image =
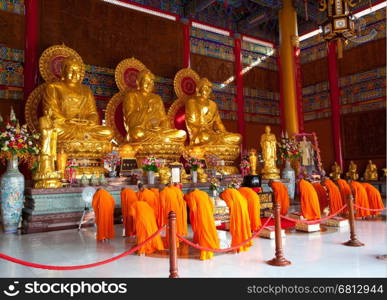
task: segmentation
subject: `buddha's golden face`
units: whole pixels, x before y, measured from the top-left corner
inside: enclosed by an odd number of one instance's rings
[[[212,91],[211,87],[208,85],[207,84],[203,84],[198,90],[198,95],[202,97],[207,99],[211,95]]]
[[[145,75],[140,79],[139,84],[140,91],[147,93],[151,93],[153,90],[154,86],[154,82],[153,78],[149,75]]]
[[[271,132],[271,128],[268,126],[266,126],[265,129],[265,133],[268,134]]]
[[[65,81],[71,83],[79,83],[81,80],[81,67],[80,65],[75,63],[71,63],[66,65],[63,70],[63,76]]]

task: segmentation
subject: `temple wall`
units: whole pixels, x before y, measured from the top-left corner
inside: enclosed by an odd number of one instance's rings
[[[373,33],[373,37],[370,41],[363,43],[355,43],[351,42],[344,48],[343,58],[338,60],[339,85],[340,90],[342,145],[343,149],[344,169],[346,171],[350,160],[354,160],[358,165],[359,172],[362,176],[369,159],[373,160],[380,169],[386,166],[386,148],[385,132],[386,116],[385,112],[386,106],[386,45],[385,10],[381,9],[375,13],[364,17],[366,24],[361,35]],[[301,42],[301,50],[304,122],[306,132],[317,132],[324,167],[328,172],[334,161],[334,155],[331,122],[331,107],[329,94],[328,67],[326,44],[317,37]]]

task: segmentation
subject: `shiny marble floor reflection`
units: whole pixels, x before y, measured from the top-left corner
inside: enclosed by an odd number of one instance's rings
[[[216,254],[211,261],[199,261],[199,251],[184,246],[180,250],[178,264],[180,277],[387,277],[387,262],[376,259],[378,255],[387,254],[387,223],[381,219],[370,221],[356,221],[358,237],[367,246],[361,247],[346,247],[341,244],[349,239],[349,229],[338,229],[328,228],[324,231],[310,234],[288,230],[287,235],[283,240],[285,253],[285,257],[293,262],[291,266],[283,267],[274,267],[266,264],[265,261],[273,258],[275,245],[273,240],[258,238],[254,240],[254,244],[250,251],[238,254]],[[103,260],[119,254],[131,248],[133,241],[119,236],[122,231],[122,226],[116,224],[116,232],[117,236],[113,241],[105,243],[95,243],[95,229],[91,227],[79,231],[70,230],[24,235],[10,235],[0,234],[0,252],[20,259],[43,264],[54,265],[77,265],[91,263]],[[0,260],[0,277],[168,277],[169,265],[167,253],[156,253],[149,257],[145,256],[131,255],[109,264],[89,269],[73,271],[51,271],[34,269],[18,265]],[[219,231],[222,248],[229,246],[230,242],[229,232]]]

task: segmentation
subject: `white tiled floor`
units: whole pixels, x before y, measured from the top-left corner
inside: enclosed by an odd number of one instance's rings
[[[274,256],[274,241],[260,238],[254,239],[254,245],[249,252],[238,254],[217,254],[211,261],[202,261],[198,259],[199,253],[191,248],[183,248],[186,252],[178,261],[179,277],[387,277],[387,262],[376,259],[376,255],[387,254],[387,225],[385,221],[356,221],[359,240],[367,244],[363,247],[346,247],[341,244],[349,239],[349,229],[341,230],[330,228],[323,232],[313,233],[288,232],[284,242],[285,257],[291,261],[292,265],[285,267],[273,267],[264,262]],[[122,231],[122,226],[116,225],[116,231],[117,237],[109,243],[95,243],[95,229],[90,227],[81,231],[71,230],[24,235],[10,235],[0,234],[0,252],[17,258],[42,264],[57,265],[73,265],[86,264],[110,258],[127,250],[133,245],[119,235]],[[169,267],[167,253],[157,253],[151,257],[131,255],[103,266],[77,271],[49,271],[20,266],[10,262],[0,261],[0,277],[168,277]],[[227,247],[230,242],[229,232],[219,231],[222,247]]]

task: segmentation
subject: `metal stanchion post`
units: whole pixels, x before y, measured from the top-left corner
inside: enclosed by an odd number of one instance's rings
[[[347,201],[348,203],[349,216],[350,234],[350,240],[344,243],[343,244],[347,246],[351,246],[355,247],[364,246],[364,244],[360,242],[357,238],[355,230],[354,213],[353,203],[353,199],[354,199],[352,194],[351,193],[348,197]]]

